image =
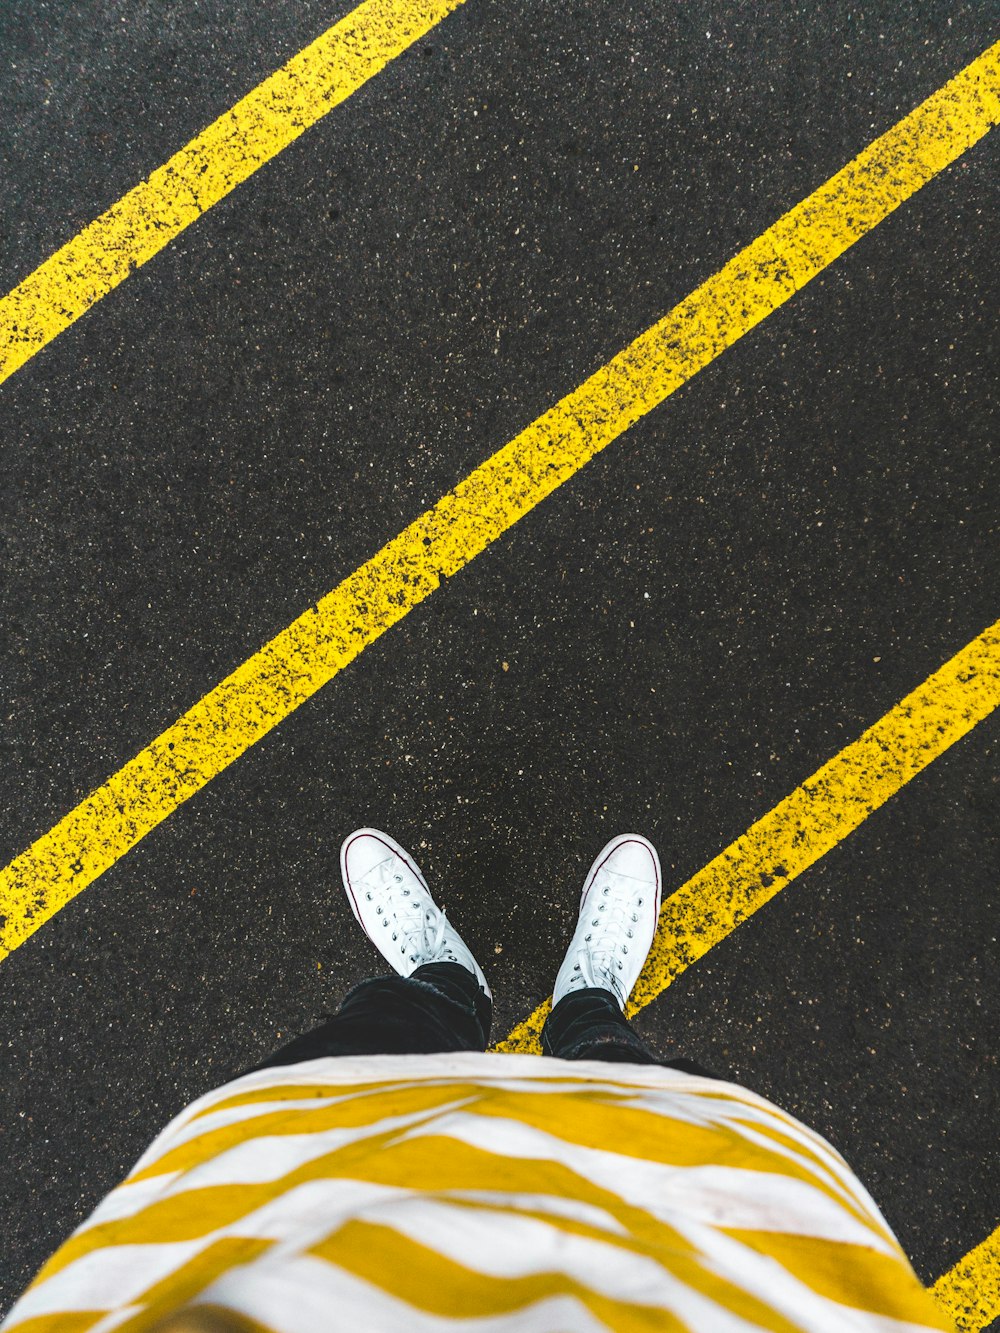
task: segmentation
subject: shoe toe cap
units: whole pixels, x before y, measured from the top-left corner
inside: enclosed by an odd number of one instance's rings
[[[647,881],[652,885],[659,885],[659,869],[655,851],[645,839],[637,836],[629,836],[624,838],[612,852],[606,863],[606,868],[616,873]]]
[[[364,877],[377,865],[385,861],[394,854],[394,850],[376,831],[364,830],[351,835],[345,840],[342,850],[342,862],[345,875],[352,880]]]

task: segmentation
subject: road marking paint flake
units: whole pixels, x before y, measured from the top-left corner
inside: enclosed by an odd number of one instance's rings
[[[995,1231],[937,1280],[931,1289],[937,1299],[963,1333],[979,1333],[1000,1317],[1000,1226]]]

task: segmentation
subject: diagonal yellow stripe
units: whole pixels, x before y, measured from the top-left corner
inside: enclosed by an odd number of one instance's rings
[[[0,382],[5,380],[79,317],[208,210],[453,11],[464,0],[367,0],[286,63],[42,264],[0,301]]]
[[[696,874],[664,902],[654,942],[627,1009],[629,1016],[641,1010],[692,965],[855,829],[922,770],[1000,705],[1000,620],[977,637],[858,738],[833,757]],[[540,1052],[539,1036],[551,1003],[546,1001],[494,1048],[499,1051]]]
[[[319,602],[259,650],[0,873],[0,959],[14,949],[171,813],[303,703],[388,629],[577,471],[597,453],[745,334],[1000,121],[1000,45],[999,41],[772,226],[645,333],[493,455]]]
[[[936,1281],[931,1289],[937,1299],[963,1333],[979,1333],[1000,1316],[1000,1226],[995,1231]]]
[[[631,1016],[649,1003],[687,969],[856,828],[909,781],[1000,706],[1000,620],[976,638],[857,739],[834,757],[693,877],[663,904],[656,939],[626,1011]],[[1000,1227],[933,1284],[932,1292],[962,1333],[979,1333],[1000,1316]],[[501,1052],[541,1053],[540,1032],[552,1005],[547,1000],[491,1049]]]

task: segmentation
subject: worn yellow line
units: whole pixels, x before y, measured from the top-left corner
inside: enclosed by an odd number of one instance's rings
[[[909,781],[1000,706],[1000,620],[976,638],[858,738],[817,771],[681,887],[663,905],[654,944],[626,1011],[631,1017],[857,827]],[[1000,1227],[935,1282],[931,1290],[962,1333],[979,1333],[1000,1316]],[[491,1049],[500,1052],[541,1053],[540,1033],[552,1004],[547,1000]]]
[[[0,301],[0,383],[198,218],[453,11],[464,0],[365,0],[354,10],[276,71],[42,264]]]
[[[1000,624],[998,620],[794,791],[688,881],[664,903],[654,944],[626,1011],[631,1016],[653,1000],[681,974],[847,836],[915,776],[1000,706]],[[962,1333],[979,1333],[1000,1316],[1000,1227],[935,1282],[931,1291]],[[500,1052],[541,1053],[540,1032],[552,1005],[547,1000],[491,1049]]]
[[[995,1231],[935,1282],[931,1290],[940,1303],[963,1333],[979,1333],[1000,1316],[1000,1226]]]
[[[853,831],[906,784],[1000,705],[1000,620],[977,637],[859,737],[832,758],[664,901],[654,942],[627,1009],[631,1016],[649,1003],[684,972]],[[494,1048],[499,1051],[540,1052],[539,1035],[551,1003],[547,1000]]]
[[[576,472],[598,452],[751,329],[983,135],[1000,117],[1000,46],[998,42],[760,236],[657,323],[476,469],[338,586],[250,658],[0,872],[0,958],[15,948],[169,815],[324,685],[370,644]]]

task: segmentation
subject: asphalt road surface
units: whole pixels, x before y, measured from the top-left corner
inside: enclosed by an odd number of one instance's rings
[[[669,892],[1000,615],[996,438],[1000,137],[994,133],[963,155],[809,285],[503,535],[0,964],[1,1310],[177,1110],[334,1008],[347,987],[384,967],[353,921],[339,883],[338,844],[357,824],[380,826],[411,848],[492,981],[497,1040],[549,994],[591,857],[613,833],[638,830],[658,843]],[[996,9],[978,4],[760,5],[470,0],[210,211],[0,388],[3,601],[0,643],[0,837],[7,862],[196,700],[475,467],[996,39]],[[832,1139],[868,1185],[927,1283],[996,1228],[998,1203],[998,715],[975,729],[638,1015],[643,1035],[768,1095]],[[0,12],[4,292],[351,6],[208,0],[25,0]]]

